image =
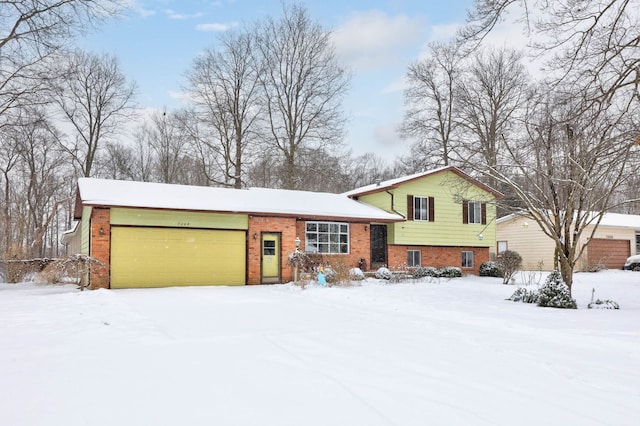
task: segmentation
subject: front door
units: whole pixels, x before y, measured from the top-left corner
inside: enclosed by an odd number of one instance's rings
[[[387,229],[386,225],[371,225],[370,230],[371,263],[371,269],[374,270],[387,264]]]
[[[262,233],[262,240],[262,283],[280,283],[280,235],[275,233]]]

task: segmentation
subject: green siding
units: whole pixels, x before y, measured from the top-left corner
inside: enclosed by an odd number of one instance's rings
[[[435,222],[430,222],[409,220],[388,225],[388,244],[409,245],[466,246],[485,247],[494,247],[496,239],[495,206],[492,202],[495,198],[492,194],[476,186],[452,172],[447,171],[402,184],[397,188],[390,190],[394,195],[394,202],[393,209],[405,216],[407,215],[407,195],[434,197],[435,209]],[[487,202],[487,224],[462,224],[462,199],[469,200]],[[359,198],[379,207],[385,208],[379,198],[372,197],[373,194]],[[478,236],[481,232],[483,236],[481,241]],[[389,200],[389,194],[383,193]]]
[[[242,214],[198,212],[128,208],[111,208],[111,225],[155,226],[160,227],[174,227],[189,228],[212,229],[229,229],[244,230],[248,229],[248,215]]]
[[[375,206],[384,210],[388,212],[393,213],[391,204],[392,200],[392,195],[384,191],[366,195],[358,197],[358,200],[364,203]]]
[[[92,207],[83,206],[81,219],[80,226],[80,254],[89,255],[90,225],[91,215],[92,211]]]

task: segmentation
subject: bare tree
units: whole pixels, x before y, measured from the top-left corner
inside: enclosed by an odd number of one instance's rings
[[[338,64],[329,33],[311,19],[306,9],[298,5],[284,7],[283,16],[279,19],[267,18],[257,29],[257,59],[261,65],[260,80],[269,135],[266,141],[284,157],[285,172],[281,186],[290,189],[296,189],[297,168],[302,154],[339,143],[343,132],[344,118],[341,108],[341,100],[348,87],[349,76],[345,69]]]
[[[554,240],[563,280],[571,287],[573,267],[582,250],[579,242],[587,224],[594,224],[592,235],[605,212],[638,201],[637,190],[625,197],[621,190],[630,185],[629,178],[638,175],[638,123],[634,121],[640,107],[638,92],[640,81],[640,19],[635,2],[624,0],[600,0],[585,2],[558,0],[553,2],[518,0],[480,0],[475,3],[475,10],[469,15],[469,24],[461,33],[462,40],[478,43],[510,12],[521,6],[521,21],[525,23],[533,53],[540,54],[546,60],[545,91],[544,100],[533,107],[527,116],[526,137],[519,146],[512,140],[506,140],[508,155],[503,164],[511,163],[515,169],[511,175],[492,169],[495,178],[511,188],[546,234]]]
[[[152,164],[153,176],[153,180],[162,183],[177,183],[186,184],[191,183],[186,180],[182,174],[182,170],[184,170],[184,158],[186,157],[188,145],[187,134],[182,127],[177,113],[173,113],[165,111],[154,113],[151,117],[150,122],[142,125],[137,135],[141,138],[140,143],[148,146],[150,151]]]
[[[459,158],[463,159],[463,167],[470,163],[477,167],[487,167],[491,170],[497,169],[499,165],[498,160],[503,139],[509,138],[512,131],[518,128],[517,122],[522,119],[519,112],[524,110],[523,105],[528,93],[529,78],[521,62],[522,54],[512,49],[502,48],[491,50],[481,50],[474,53],[468,63],[458,88],[457,105],[457,118],[465,134],[459,147]],[[487,184],[498,189],[496,180],[489,176]]]
[[[553,90],[560,84],[574,87],[574,96],[580,95],[585,98],[584,107],[588,109],[592,102],[608,104],[619,102],[623,104],[638,102],[637,95],[640,82],[640,16],[637,12],[638,3],[628,0],[599,0],[579,2],[571,0],[555,0],[552,5],[547,1],[525,0],[480,0],[475,2],[475,8],[469,15],[469,23],[460,34],[463,40],[477,42],[482,39],[510,12],[522,13],[519,17],[524,24],[530,39],[530,44],[535,52],[549,55],[550,86]]]
[[[144,135],[144,129],[139,129],[134,136],[131,144],[116,142],[111,142],[106,145],[106,153],[103,158],[104,164],[102,168],[106,170],[105,176],[114,179],[135,180],[133,181],[150,182],[153,180],[153,167],[154,157]]]
[[[61,58],[57,74],[61,74],[52,90],[52,100],[66,122],[72,126],[73,134],[62,145],[71,156],[73,162],[82,176],[89,177],[93,175],[93,167],[98,151],[108,138],[114,135],[122,124],[129,118],[136,89],[135,84],[129,83],[119,67],[116,57],[108,55],[99,55],[78,51]]]
[[[403,137],[416,139],[411,148],[412,154],[409,158],[414,159],[418,158],[421,164],[408,167],[423,169],[433,167],[449,165],[452,151],[453,138],[459,122],[454,111],[457,91],[456,86],[460,84],[463,58],[457,44],[430,43],[430,57],[411,64],[406,75],[408,86],[404,93],[406,110],[400,131]]]
[[[41,68],[42,61],[65,45],[75,34],[88,26],[109,17],[115,16],[125,3],[121,0],[23,0],[19,1],[0,1],[0,86],[0,127],[6,123],[5,114],[11,109],[42,102],[41,91],[46,89],[49,77]]]
[[[245,153],[256,139],[256,128],[258,117],[261,111],[259,100],[258,76],[260,72],[258,62],[254,61],[253,54],[255,39],[251,34],[244,32],[227,32],[220,36],[218,49],[206,49],[203,54],[197,57],[187,75],[189,85],[188,90],[191,100],[197,107],[197,116],[201,125],[210,130],[199,134],[195,141],[204,163],[208,161],[207,157],[219,158],[222,174],[220,179],[208,172],[211,181],[219,185],[241,188],[243,183]]]
[[[580,101],[565,94],[545,95],[533,105],[527,115],[525,138],[505,140],[505,154],[502,158],[502,167],[490,168],[486,173],[515,192],[525,207],[525,214],[534,220],[546,235],[554,241],[561,274],[566,284],[571,288],[574,268],[586,246],[584,242],[592,237],[605,212],[612,207],[617,188],[640,172],[639,150],[635,143],[636,122],[637,110],[629,110],[624,114],[594,103],[587,110]],[[593,230],[587,233],[586,228],[594,224]]]

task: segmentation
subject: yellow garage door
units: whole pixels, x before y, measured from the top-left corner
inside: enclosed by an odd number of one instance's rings
[[[245,285],[245,231],[223,230],[209,230],[162,228],[122,227],[111,227],[111,288],[163,287],[172,286],[215,285]]]

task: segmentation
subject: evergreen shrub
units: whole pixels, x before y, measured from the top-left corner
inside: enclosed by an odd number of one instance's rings
[[[572,298],[568,287],[563,281],[560,273],[556,270],[551,273],[547,278],[545,282],[540,289],[537,305],[543,307],[548,307],[574,309],[577,309],[576,301]]]
[[[490,277],[497,277],[502,278],[504,274],[498,263],[494,261],[488,261],[481,264],[479,270],[479,276]]]

